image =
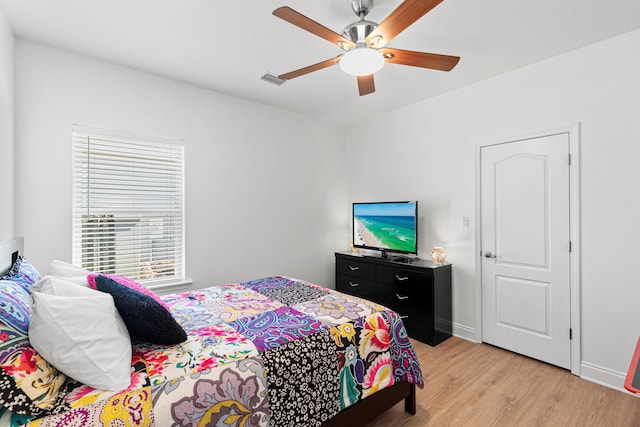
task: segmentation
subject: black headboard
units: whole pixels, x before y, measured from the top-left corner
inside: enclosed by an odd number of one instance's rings
[[[22,255],[24,251],[24,237],[15,237],[15,238],[3,241],[0,242],[0,273],[4,273],[9,270],[19,255]]]

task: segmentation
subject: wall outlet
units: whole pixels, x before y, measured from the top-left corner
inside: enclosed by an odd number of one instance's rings
[[[468,229],[469,227],[469,217],[461,217],[461,224],[463,228]]]

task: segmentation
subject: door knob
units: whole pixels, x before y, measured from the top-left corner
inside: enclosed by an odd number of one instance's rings
[[[484,257],[487,258],[496,258],[496,255],[492,254],[492,253],[488,251],[484,253]]]

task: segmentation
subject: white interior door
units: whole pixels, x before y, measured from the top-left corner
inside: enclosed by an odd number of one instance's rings
[[[481,177],[482,313],[482,341],[568,369],[571,367],[570,316],[570,211],[569,134],[561,133],[480,148]]]

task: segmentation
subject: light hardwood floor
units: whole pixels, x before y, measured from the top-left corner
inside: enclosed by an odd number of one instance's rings
[[[417,389],[417,414],[412,416],[404,412],[404,406],[401,402],[365,427],[420,427],[467,426],[471,427],[498,426],[544,426],[617,427],[640,426],[640,398],[581,379],[562,369],[485,344],[477,344],[453,337],[434,348],[413,340],[426,380],[424,390]]]

